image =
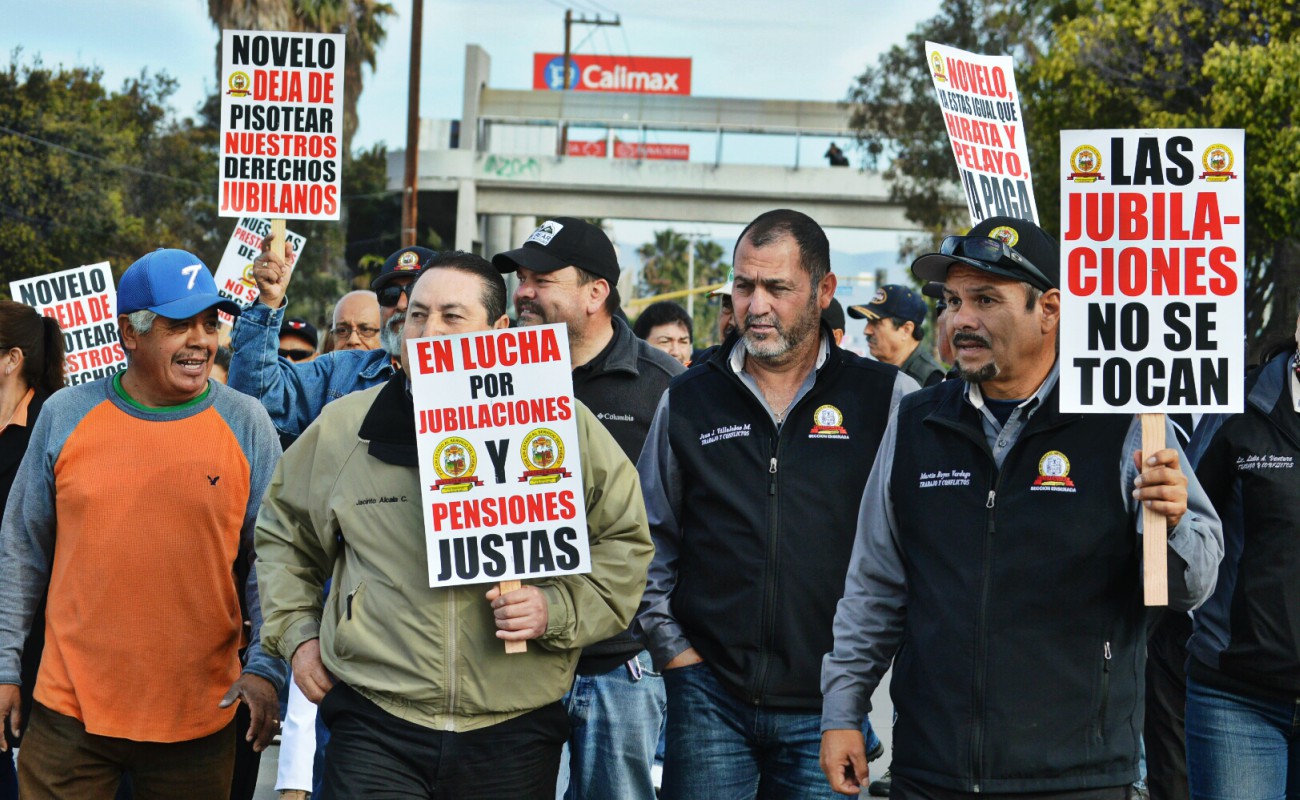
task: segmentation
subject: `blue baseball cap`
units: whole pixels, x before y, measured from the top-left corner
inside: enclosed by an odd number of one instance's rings
[[[240,315],[241,309],[237,303],[220,295],[211,272],[195,255],[181,250],[160,248],[140,258],[127,269],[120,280],[118,290],[118,310],[121,315],[147,309],[166,318],[180,320],[189,318],[214,306],[233,315]]]
[[[849,315],[854,318],[877,321],[883,318],[896,318],[921,324],[927,315],[928,308],[917,292],[907,286],[888,284],[879,288],[870,302],[864,305],[857,305],[849,307]]]

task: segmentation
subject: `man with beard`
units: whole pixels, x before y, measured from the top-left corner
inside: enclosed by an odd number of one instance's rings
[[[1170,425],[1165,450],[1141,453],[1141,428],[1134,414],[1063,414],[1058,402],[1059,253],[1056,242],[1030,221],[994,216],[913,263],[916,278],[943,281],[951,342],[960,376],[904,399],[887,429],[865,490],[845,590],[834,621],[834,649],[825,657],[822,764],[831,789],[855,795],[869,776],[861,732],[875,688],[892,662],[891,695],[897,712],[890,796],[896,800],[1023,797],[1081,800],[1122,800],[1137,776],[1146,638],[1141,565],[1141,509],[1145,505],[1165,518],[1160,530],[1147,533],[1167,540],[1170,608],[1186,610],[1201,604],[1213,589],[1224,543],[1219,519],[1185,461]]]
[[[285,312],[285,296],[291,273],[285,266],[283,253],[272,252],[270,236],[263,241],[261,254],[254,262],[253,275],[260,293],[257,301],[238,318],[231,337],[232,356],[228,382],[231,387],[262,401],[287,448],[319,414],[324,405],[342,396],[386,382],[396,369],[409,290],[420,270],[437,254],[423,247],[405,247],[390,256],[371,285],[380,303],[380,350],[336,350],[306,363],[296,363],[277,356],[278,334]]]
[[[517,271],[520,282],[513,297],[521,326],[564,322],[570,345],[574,394],[604,425],[631,461],[640,454],[656,407],[671,378],[685,371],[680,363],[635,335],[632,328],[614,312],[619,308],[617,288],[620,270],[614,246],[601,228],[577,218],[559,217],[544,221],[520,248],[495,255],[492,262],[503,272]],[[570,716],[568,800],[611,798],[654,800],[652,766],[663,723],[665,699],[662,679],[653,672],[643,644],[628,630],[584,648],[572,690],[564,700]]]
[[[738,329],[714,354],[674,380],[660,404],[638,466],[656,550],[638,619],[657,668],[662,669],[669,700],[663,798],[829,797],[817,763],[822,701],[819,686],[820,654],[831,646],[834,607],[841,593],[861,492],[891,411],[917,384],[894,367],[854,356],[838,347],[820,316],[835,291],[827,238],[818,223],[800,212],[782,209],[761,214],[742,233],[735,249],[732,295]],[[858,729],[880,747],[864,718]]]

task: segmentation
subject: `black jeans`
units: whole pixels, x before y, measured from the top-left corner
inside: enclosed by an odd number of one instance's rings
[[[1017,800],[1125,800],[1127,793],[1127,786],[1079,790],[1065,790],[1057,792],[1033,792],[1022,794],[1003,794],[969,793],[935,787],[914,782],[893,773],[890,800],[1004,800],[1010,798]]]
[[[1152,800],[1188,800],[1190,795],[1184,730],[1187,687],[1185,668],[1188,655],[1187,642],[1192,632],[1192,620],[1186,612],[1163,609],[1148,632],[1144,734],[1148,774],[1147,785]]]
[[[397,718],[340,682],[327,694],[320,706],[320,715],[330,732],[321,800],[344,800],[350,798],[375,800],[419,798],[469,800],[498,800],[503,797],[554,798],[561,751],[569,731],[568,714],[559,701],[494,726],[462,733],[435,730]]]

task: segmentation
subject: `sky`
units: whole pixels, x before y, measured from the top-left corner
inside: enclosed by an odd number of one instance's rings
[[[420,102],[422,118],[457,118],[461,112],[465,45],[479,44],[491,55],[491,85],[500,88],[531,88],[532,53],[562,51],[565,7],[580,15],[620,18],[620,27],[574,27],[575,53],[692,57],[692,94],[701,96],[838,101],[844,98],[855,75],[939,9],[940,0],[821,0],[815,4],[775,0],[573,0],[425,0]],[[23,60],[39,55],[47,65],[92,65],[102,68],[107,86],[115,87],[143,70],[167,73],[179,82],[172,106],[179,115],[191,115],[215,85],[215,48],[219,37],[203,0],[45,0],[39,3],[0,0],[4,23],[0,28],[0,45],[8,52],[21,47]],[[390,0],[398,13],[387,22],[388,37],[378,53],[376,70],[367,73],[359,108],[360,125],[353,147],[385,142],[392,149],[404,148],[411,1]],[[896,249],[897,233],[828,230],[833,249],[848,253]],[[614,221],[615,235],[622,241],[644,241],[665,223]],[[794,140],[775,138],[753,156],[768,163],[794,162]],[[803,142],[799,157],[804,165],[819,164],[825,140]],[[735,236],[727,226],[692,225],[687,230]]]

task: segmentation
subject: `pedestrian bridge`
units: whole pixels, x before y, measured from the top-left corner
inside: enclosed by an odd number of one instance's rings
[[[479,46],[467,47],[464,106],[455,149],[444,136],[422,134],[417,163],[417,192],[456,193],[455,248],[496,252],[517,245],[531,229],[535,216],[554,216],[744,224],[768,209],[790,206],[808,214],[825,227],[907,231],[919,229],[890,198],[890,184],[880,174],[851,168],[798,165],[798,145],[801,136],[852,138],[848,107],[832,102],[640,95],[591,92],[505,90],[488,87],[490,59]],[[717,135],[716,156],[712,162],[623,158],[576,157],[553,155],[571,127],[604,130],[611,141],[616,130],[644,141],[646,131],[684,131]],[[727,134],[757,134],[788,136],[796,146],[791,166],[722,163],[723,140]],[[389,152],[389,189],[403,190],[404,151]],[[520,146],[520,131],[544,131],[543,144]],[[954,201],[961,202],[959,187],[954,183]],[[421,121],[430,132],[433,120]]]

